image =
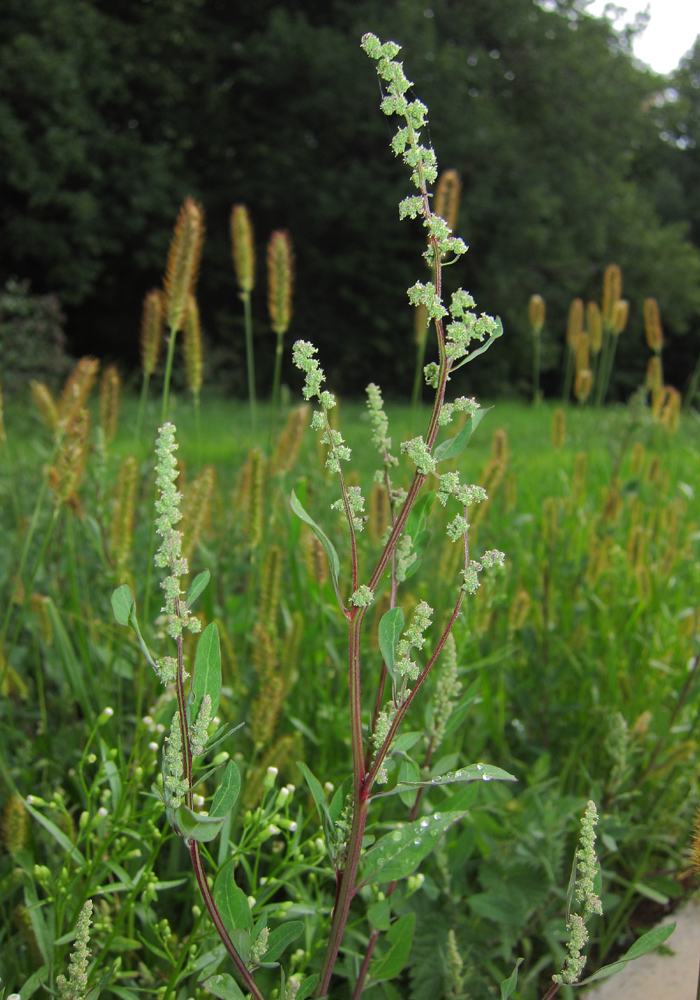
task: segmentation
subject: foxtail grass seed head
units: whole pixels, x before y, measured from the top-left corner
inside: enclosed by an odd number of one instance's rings
[[[609,264],[604,273],[602,314],[605,321],[612,325],[614,305],[621,298],[622,292],[622,281],[621,270],[617,264]]]
[[[602,344],[603,328],[601,312],[596,302],[590,300],[586,307],[586,325],[590,340],[590,349],[593,354],[597,354],[601,351]]]
[[[49,484],[58,505],[64,504],[70,507],[77,513],[82,509],[78,493],[84,475],[87,458],[90,428],[90,415],[86,409],[80,408],[74,415],[70,423],[66,426],[59,452],[54,465],[49,469]]]
[[[261,573],[260,592],[260,600],[258,610],[258,619],[269,635],[274,637],[277,633],[277,621],[280,610],[282,587],[283,553],[278,545],[274,544],[267,547]]]
[[[509,445],[507,431],[503,428],[496,428],[493,433],[491,447],[491,456],[494,461],[498,462],[504,466],[507,466],[509,459]]]
[[[268,308],[272,329],[279,335],[285,333],[291,321],[291,308],[293,281],[293,255],[291,241],[286,231],[274,231],[270,238],[267,251],[268,281]]]
[[[646,338],[648,346],[655,354],[659,354],[662,350],[664,341],[663,330],[661,325],[659,308],[656,299],[652,298],[647,298],[644,303],[644,321]]]
[[[675,434],[678,430],[680,422],[682,398],[680,393],[674,387],[666,386],[666,397],[659,416],[660,421],[666,429],[669,434]]]
[[[558,532],[558,503],[557,498],[552,497],[548,497],[544,499],[542,506],[542,518],[543,516],[542,531],[543,539],[548,548],[553,549],[556,544]]]
[[[271,464],[271,471],[278,475],[284,475],[292,471],[298,460],[306,428],[309,422],[309,407],[303,404],[291,410],[284,428],[278,440]]]
[[[565,412],[561,407],[557,407],[553,413],[551,429],[551,440],[553,448],[559,450],[564,446],[566,435],[566,416]]]
[[[314,580],[322,587],[328,581],[328,561],[322,543],[315,534],[309,529],[304,529],[304,548],[306,567],[310,577]]]
[[[78,361],[73,371],[66,381],[58,406],[58,432],[63,433],[81,408],[85,406],[98,372],[99,363],[95,358],[85,357]]]
[[[575,394],[579,403],[582,404],[587,400],[592,390],[593,384],[593,372],[589,369],[583,369],[576,372],[575,381]]]
[[[369,531],[373,542],[378,543],[382,537],[391,520],[391,511],[389,499],[385,485],[380,482],[375,482],[372,488],[369,499]]]
[[[582,451],[577,453],[575,457],[571,480],[571,487],[572,497],[576,506],[579,506],[583,501],[585,493],[588,461],[588,452]]]
[[[4,848],[12,856],[23,850],[27,843],[29,831],[29,817],[20,796],[16,794],[11,794],[6,801],[3,811],[0,832]]]
[[[248,459],[250,471],[248,501],[244,523],[244,533],[251,548],[256,548],[262,540],[264,515],[264,503],[266,464],[262,451],[258,448],[253,448],[249,454]]]
[[[210,521],[212,504],[216,483],[216,473],[213,465],[207,465],[199,472],[188,486],[184,496],[182,528],[181,533],[183,537],[183,554],[189,562],[204,536]]]
[[[652,596],[652,580],[647,565],[639,565],[634,568],[635,582],[638,595],[640,599],[644,604],[648,604],[651,600]]]
[[[255,254],[253,230],[248,211],[245,205],[240,204],[234,206],[231,213],[230,224],[234,267],[237,281],[242,297],[249,296],[255,285]]]
[[[530,613],[531,599],[528,591],[520,587],[511,601],[508,618],[508,629],[510,633],[518,630],[523,627]]]
[[[110,365],[103,371],[100,383],[99,414],[100,424],[106,443],[113,441],[117,431],[121,399],[121,380],[116,366]]]
[[[619,299],[614,306],[611,319],[611,328],[613,335],[617,336],[625,330],[629,315],[629,302],[623,299]]]
[[[153,289],[145,296],[142,310],[141,331],[140,339],[142,367],[144,376],[148,377],[152,376],[157,366],[162,343],[165,318],[165,301],[163,293],[158,289]]]
[[[138,483],[138,462],[133,456],[126,456],[121,464],[110,526],[110,553],[117,581],[123,579],[127,573],[132,548],[136,494]]]
[[[199,397],[203,380],[203,361],[201,328],[199,310],[195,296],[190,293],[187,297],[184,324],[183,348],[186,379],[188,387],[195,397]]]
[[[641,475],[644,464],[646,453],[645,447],[639,440],[632,445],[630,452],[630,475],[636,478]]]
[[[647,366],[645,383],[652,395],[652,403],[654,403],[662,388],[662,369],[660,356],[656,355],[649,359]]]
[[[509,512],[515,509],[517,501],[517,477],[515,472],[510,471],[505,478],[504,491],[504,502],[506,510]]]
[[[588,333],[584,331],[578,337],[576,349],[576,373],[588,370],[590,370],[590,337]]]
[[[544,299],[538,294],[533,294],[530,299],[528,310],[528,316],[531,328],[534,335],[539,335],[544,325],[546,308]]]
[[[45,426],[53,436],[57,432],[59,416],[57,405],[48,387],[42,382],[31,380],[30,385],[33,402]]]
[[[582,300],[577,298],[571,302],[568,313],[567,332],[566,338],[568,347],[573,351],[576,350],[578,339],[583,329],[584,311],[584,305]]]
[[[169,252],[164,283],[166,321],[172,331],[177,331],[183,328],[187,306],[188,296],[194,294],[204,236],[204,213],[202,207],[193,198],[187,198],[182,207],[177,221]]]
[[[440,174],[436,188],[433,206],[435,214],[445,220],[451,232],[455,231],[457,224],[461,191],[461,182],[458,172],[452,168]]]

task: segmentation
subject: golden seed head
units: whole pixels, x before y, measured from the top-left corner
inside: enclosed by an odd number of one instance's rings
[[[639,440],[633,444],[630,453],[630,475],[636,478],[641,475],[644,463],[646,451],[645,447]]]
[[[193,294],[188,294],[184,322],[183,349],[187,384],[195,397],[199,396],[203,380],[202,338],[199,311],[196,299]]]
[[[274,455],[271,461],[271,472],[281,475],[291,472],[298,459],[306,428],[309,424],[308,416],[310,408],[306,403],[290,411],[286,424],[278,440]]]
[[[584,403],[589,396],[593,386],[593,375],[591,369],[581,369],[576,372],[575,383],[575,394],[579,403]]]
[[[652,298],[647,298],[644,303],[644,319],[646,338],[649,348],[657,354],[662,350],[664,341],[663,330],[661,325],[659,309],[656,299]]]
[[[73,371],[67,379],[57,407],[58,415],[57,429],[61,434],[72,423],[77,413],[86,403],[98,372],[99,363],[95,358],[85,357],[78,361]]]
[[[660,422],[664,425],[669,434],[673,434],[677,432],[680,422],[682,396],[674,387],[668,386],[665,389],[665,399],[659,415]]]
[[[508,463],[509,457],[509,447],[508,436],[505,428],[498,428],[493,431],[491,450],[491,455],[493,460],[501,464],[505,467]]]
[[[157,365],[163,337],[163,331],[165,319],[165,303],[163,293],[158,289],[152,289],[145,297],[142,310],[141,333],[141,356],[144,375],[150,377],[154,372]]]
[[[30,383],[33,402],[41,417],[42,421],[51,434],[55,434],[58,426],[58,408],[49,389],[44,383],[33,380]]]
[[[116,435],[120,406],[121,383],[119,374],[116,366],[110,365],[103,372],[100,384],[99,414],[100,424],[106,441],[111,443]]]
[[[576,349],[576,370],[577,374],[581,371],[590,369],[590,336],[587,332],[583,331],[578,338]]]
[[[598,304],[590,300],[586,307],[586,325],[590,340],[591,351],[596,355],[601,350],[602,344],[602,318]]]
[[[552,419],[551,436],[552,446],[558,450],[562,448],[565,442],[566,428],[566,416],[564,411],[561,407],[557,407],[554,411]]]
[[[123,459],[120,469],[110,525],[110,555],[115,574],[115,578],[119,583],[123,582],[128,570],[128,565],[132,547],[136,496],[138,484],[138,464],[136,459],[129,455]]]
[[[577,453],[575,457],[571,480],[571,485],[572,495],[576,504],[580,504],[583,499],[587,475],[588,455],[586,451],[582,451]]]
[[[458,217],[461,189],[461,180],[456,170],[450,169],[440,174],[436,188],[433,209],[435,213],[446,221],[451,231],[455,231]]]
[[[21,798],[18,794],[14,793],[7,798],[2,814],[1,833],[3,845],[10,855],[14,855],[23,849],[27,843],[29,831],[29,818]]]
[[[204,213],[202,207],[193,198],[187,198],[181,209],[176,225],[168,256],[164,285],[166,321],[171,330],[176,331],[182,329],[187,306],[188,295],[194,294],[204,236]]]
[[[255,286],[255,255],[253,229],[246,205],[239,204],[234,206],[231,213],[230,222],[234,267],[238,285],[243,296],[248,296]]]
[[[528,591],[521,587],[516,593],[510,607],[508,619],[508,628],[510,632],[515,631],[523,627],[529,615],[531,604],[531,599]]]
[[[625,328],[628,320],[629,312],[629,301],[622,299],[618,299],[614,305],[611,320],[611,328],[613,335],[618,336]]]
[[[183,502],[183,516],[180,529],[183,536],[183,555],[190,561],[207,529],[210,519],[212,503],[216,482],[216,474],[214,466],[206,465],[194,478],[185,491]]]
[[[544,299],[538,294],[533,294],[530,299],[529,303],[528,312],[529,321],[533,332],[536,336],[540,333],[543,327],[545,319],[546,308]]]
[[[609,264],[604,273],[602,310],[603,318],[612,325],[613,311],[615,303],[620,299],[622,292],[622,285],[621,270],[617,264]]]
[[[293,279],[293,255],[291,241],[286,231],[274,231],[270,238],[267,251],[268,279],[268,309],[272,328],[279,336],[288,330],[291,319],[291,306]]]
[[[90,425],[90,414],[85,408],[80,408],[66,428],[62,444],[55,463],[49,470],[49,485],[54,493],[57,504],[65,504],[78,513],[82,510],[78,491],[82,481],[87,459]]]
[[[584,304],[582,300],[578,298],[571,302],[569,309],[567,327],[567,344],[572,351],[576,350],[578,339],[583,329]]]

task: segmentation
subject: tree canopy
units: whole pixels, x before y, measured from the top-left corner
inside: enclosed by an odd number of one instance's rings
[[[470,0],[344,0],[260,0],[256,5],[200,0],[8,0],[0,29],[0,138],[5,152],[0,183],[0,208],[4,229],[0,274],[31,278],[36,291],[58,293],[69,317],[68,335],[75,350],[136,361],[141,298],[160,278],[174,219],[186,194],[200,199],[207,213],[207,237],[199,286],[204,330],[242,389],[243,333],[229,247],[228,218],[232,203],[247,203],[256,231],[259,258],[272,229],[288,229],[296,254],[296,294],[290,335],[312,338],[335,367],[325,362],[338,391],[356,393],[373,377],[403,396],[409,391],[413,362],[411,311],[404,290],[420,276],[421,226],[398,220],[397,201],[407,193],[403,168],[392,155],[374,70],[358,47],[365,30],[400,42],[408,75],[430,110],[431,136],[442,169],[455,168],[464,182],[458,232],[472,247],[450,278],[472,291],[481,310],[502,314],[510,349],[491,352],[480,370],[479,392],[517,391],[528,369],[527,301],[535,291],[548,301],[543,364],[557,371],[567,306],[572,297],[599,298],[602,271],[612,260],[621,265],[633,320],[620,345],[624,388],[636,382],[646,356],[641,337],[641,300],[657,296],[668,335],[682,335],[700,306],[700,220],[697,147],[668,140],[699,130],[698,50],[674,83],[680,96],[674,104],[664,97],[668,82],[634,65],[627,35],[617,36],[607,21],[586,15],[584,0]],[[261,343],[270,345],[261,287],[253,295]],[[267,389],[270,373],[261,364],[261,384]]]

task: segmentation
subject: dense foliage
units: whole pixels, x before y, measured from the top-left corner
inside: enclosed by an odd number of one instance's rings
[[[235,7],[219,0],[119,3],[94,0],[9,0],[0,27],[0,134],[7,153],[0,186],[0,216],[7,235],[0,256],[0,272],[31,278],[37,291],[56,291],[67,308],[73,349],[135,362],[140,299],[157,280],[176,209],[188,192],[201,200],[209,217],[202,296],[204,327],[230,388],[244,389],[243,335],[231,265],[227,220],[233,202],[248,204],[261,248],[272,229],[287,228],[296,247],[297,295],[292,333],[313,329],[318,346],[337,360],[330,378],[342,392],[358,392],[371,377],[385,375],[398,348],[404,360],[392,374],[392,391],[409,392],[413,354],[400,349],[412,336],[412,321],[404,296],[422,231],[400,228],[395,213],[402,171],[386,155],[388,135],[375,113],[376,85],[363,71],[357,40],[366,29],[398,39],[432,112],[432,140],[441,148],[443,165],[458,169],[464,184],[458,233],[474,246],[451,280],[469,285],[484,309],[503,316],[511,348],[485,360],[480,382],[491,391],[520,390],[529,359],[525,305],[534,291],[550,304],[543,339],[543,385],[556,390],[566,308],[572,297],[597,297],[602,271],[613,259],[621,265],[633,313],[627,335],[620,341],[621,391],[633,387],[640,370],[641,300],[653,294],[659,301],[668,336],[683,334],[700,302],[695,151],[688,139],[698,131],[692,63],[677,75],[678,103],[663,98],[665,81],[633,66],[627,36],[616,36],[607,22],[586,16],[583,0],[538,5],[530,0],[437,1],[428,9],[423,0],[263,2]],[[259,337],[269,346],[259,370],[260,389],[270,390],[273,340],[263,312],[264,294],[253,295]],[[668,377],[680,387],[697,351],[696,341],[679,341]],[[678,131],[665,120],[685,106]]]

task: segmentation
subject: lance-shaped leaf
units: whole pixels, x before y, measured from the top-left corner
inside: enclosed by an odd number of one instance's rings
[[[341,609],[345,611],[339,588],[339,571],[340,567],[338,554],[332,542],[321,528],[304,509],[293,490],[290,497],[290,506],[293,512],[312,529],[325,549],[329,562],[333,584],[337,599]]]
[[[466,447],[471,437],[483,418],[491,407],[484,409],[480,409],[470,415],[462,428],[456,436],[443,442],[435,448],[433,455],[436,461],[441,461],[453,458],[460,454]]]
[[[203,697],[208,694],[211,699],[211,711],[212,717],[216,715],[220,699],[221,685],[221,660],[218,629],[216,623],[212,623],[203,630],[198,643],[191,689],[192,698],[190,719],[195,720]]]
[[[370,976],[376,981],[393,979],[400,974],[409,957],[412,944],[416,917],[415,913],[408,913],[403,916],[390,927],[386,935],[386,940],[390,947],[386,954],[374,960],[370,966]]]
[[[216,878],[214,889],[214,900],[228,931],[252,931],[254,926],[248,898],[240,887],[236,885],[232,865],[227,865]]]
[[[238,797],[241,783],[240,775],[237,765],[233,760],[229,760],[224,772],[220,783],[214,796],[209,813],[210,817],[226,817],[234,805]]]
[[[642,935],[617,961],[598,970],[585,980],[580,981],[577,985],[585,985],[611,976],[623,969],[628,962],[641,957],[664,943],[671,936],[677,924],[673,924],[660,925]]]
[[[376,884],[400,880],[411,874],[425,857],[437,846],[441,834],[451,826],[466,815],[466,812],[437,812],[432,815],[408,824],[384,836],[366,853],[360,877],[360,884]]]
[[[187,840],[195,840],[201,842],[209,842],[215,839],[224,824],[225,817],[214,817],[196,813],[184,804],[178,808],[175,818],[177,829],[181,836]]]
[[[196,576],[192,582],[186,598],[186,603],[189,608],[205,589],[209,582],[211,573],[206,569]]]
[[[510,976],[505,980],[501,982],[501,1000],[508,1000],[517,986],[518,972],[520,966],[524,960],[523,958],[518,958],[514,969]]]
[[[401,781],[391,789],[375,793],[373,797],[381,797],[401,793],[410,789],[443,785],[481,781],[487,782],[492,780],[505,781],[517,781],[517,778],[504,770],[493,765],[478,763],[422,781]]]
[[[303,933],[305,925],[302,920],[294,920],[284,923],[271,932],[268,939],[268,945],[263,957],[264,963],[274,962],[281,956],[285,949]]]
[[[500,338],[503,334],[503,326],[500,317],[496,317],[496,328],[489,338],[482,346],[474,350],[458,364],[449,370],[453,372],[460,368],[467,363],[472,361],[487,350],[496,339]]]
[[[396,649],[405,621],[404,613],[401,607],[395,607],[386,612],[380,621],[378,629],[378,639],[381,652],[388,671],[393,680],[396,680],[395,673],[395,667]]]

